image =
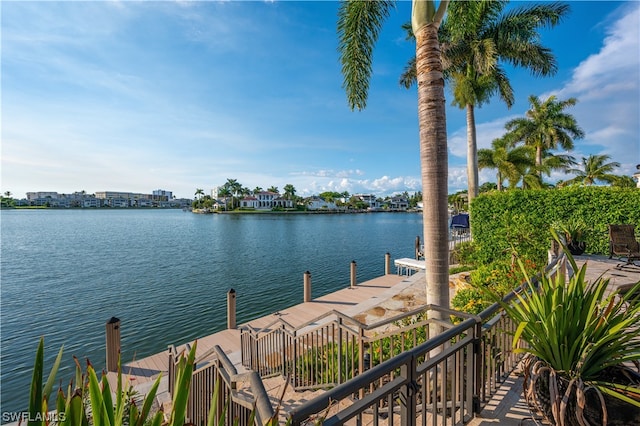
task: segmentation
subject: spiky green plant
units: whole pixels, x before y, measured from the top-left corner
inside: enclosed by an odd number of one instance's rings
[[[151,410],[160,382],[161,376],[159,375],[144,399],[139,410],[131,397],[131,385],[123,384],[120,360],[118,363],[116,391],[113,392],[105,374],[99,379],[92,365],[88,363],[85,374],[76,358],[75,384],[71,382],[65,395],[62,389],[58,390],[54,410],[48,409],[48,402],[62,356],[63,350],[61,347],[48,378],[47,382],[43,388],[44,339],[41,338],[36,354],[31,385],[28,426],[47,426],[51,418],[56,419],[59,426],[118,426],[160,426],[164,423],[163,411],[158,411],[152,415]],[[172,407],[170,425],[183,425],[197,343],[195,343],[187,356],[182,356],[178,364],[176,390]],[[84,403],[91,408],[89,417]],[[54,412],[53,416],[47,413]]]
[[[589,389],[594,389],[601,404],[600,409],[605,422],[607,417],[605,394],[614,397],[640,409],[640,388],[638,384],[622,385],[613,381],[610,375],[613,369],[628,369],[627,364],[640,362],[640,281],[624,294],[617,291],[608,294],[609,279],[601,277],[589,283],[585,277],[587,265],[578,268],[572,256],[567,252],[567,258],[575,274],[567,279],[564,274],[557,274],[552,278],[544,275],[536,282],[527,276],[523,266],[522,270],[527,278],[522,292],[517,294],[517,303],[501,303],[507,314],[518,325],[513,337],[513,351],[519,353],[526,353],[533,357],[530,367],[531,378],[527,393],[535,401],[536,380],[541,377],[549,377],[552,416],[556,424],[565,425],[568,405],[577,399],[575,415],[584,422],[584,403],[579,403]],[[566,379],[567,386],[560,383],[561,378]],[[520,345],[521,339],[527,345]]]
[[[123,382],[120,360],[118,361],[117,382],[115,392],[111,390],[106,374],[100,380],[90,362],[83,374],[79,361],[75,359],[76,367],[75,388],[73,381],[69,386],[66,396],[62,389],[58,389],[53,415],[49,415],[48,402],[63,352],[61,348],[51,370],[46,383],[43,388],[44,339],[41,338],[37,349],[30,394],[28,426],[47,426],[51,424],[50,420],[54,418],[59,426],[181,426],[185,425],[187,406],[197,346],[197,340],[187,354],[182,354],[178,362],[176,374],[176,384],[169,421],[165,421],[162,410],[151,412],[153,402],[158,389],[161,377],[158,377],[145,397],[140,410],[131,397],[134,392],[131,386]],[[227,407],[218,407],[220,381],[216,381],[211,399],[211,407],[208,417],[207,426],[239,425],[239,419],[229,419]],[[265,422],[265,426],[275,426],[279,424],[279,411],[284,395],[284,389],[278,407],[273,416]],[[249,418],[249,424],[254,424],[256,417],[255,407]],[[322,424],[323,417],[312,423],[316,425]],[[91,407],[90,416],[87,415],[87,407]],[[291,420],[287,418],[286,425],[291,424]]]

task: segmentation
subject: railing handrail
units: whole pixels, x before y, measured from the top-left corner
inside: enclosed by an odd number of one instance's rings
[[[274,328],[275,324],[287,325],[290,329],[285,331],[294,336],[301,330],[303,330],[328,317],[334,315],[339,319],[348,321],[365,331],[370,331],[383,326],[414,315],[431,310],[466,318],[478,317],[479,316],[467,313],[431,304],[427,304],[406,312],[402,312],[395,315],[370,324],[363,323],[355,318],[333,309],[322,314],[298,326],[294,326],[284,320],[279,318],[259,329],[254,328],[247,324],[240,326],[241,331],[246,330],[256,335],[260,333],[267,334],[276,331],[282,331],[282,328]],[[325,324],[317,324],[319,328]],[[304,331],[313,331],[313,329]]]
[[[468,329],[473,329],[476,325],[475,318],[470,318],[455,326],[443,332],[421,344],[389,359],[359,374],[353,378],[319,395],[303,405],[296,407],[289,412],[290,419],[296,424],[319,412],[326,410],[333,401],[344,399],[355,392],[355,390],[366,387],[371,383],[375,382],[401,367],[408,364],[419,357],[432,351]],[[408,379],[404,378],[393,385],[402,384]]]
[[[244,399],[239,397],[235,394],[231,393],[232,401],[252,410],[254,404],[255,406],[256,422],[261,425],[274,416],[274,411],[263,383],[257,372],[253,371],[238,374],[236,368],[219,345],[214,345],[213,350],[215,352],[216,358],[219,364],[221,376],[227,384],[229,388],[235,390],[237,387],[237,382],[245,378],[248,378],[249,383],[254,402],[249,404]]]

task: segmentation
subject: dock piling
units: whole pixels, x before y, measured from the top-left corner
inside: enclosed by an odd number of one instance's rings
[[[304,302],[310,302],[312,297],[311,286],[311,273],[308,271],[306,271],[303,276],[304,288]]]
[[[118,363],[121,346],[120,331],[120,321],[117,317],[112,317],[106,324],[106,365],[107,371],[117,372],[118,368]]]
[[[391,272],[391,256],[389,252],[388,251],[385,255],[385,275],[389,275]]]
[[[236,293],[233,288],[228,291],[227,296],[227,317],[228,329],[236,329]]]
[[[351,276],[350,282],[350,286],[351,288],[355,288],[357,284],[356,279],[356,261],[354,260],[352,260],[350,268],[350,278]]]

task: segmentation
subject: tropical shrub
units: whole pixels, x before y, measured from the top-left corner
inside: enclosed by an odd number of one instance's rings
[[[358,345],[352,342],[344,342],[340,345],[334,341],[318,347],[314,347],[308,350],[296,360],[296,381],[304,386],[319,387],[335,386],[336,384],[345,382],[357,375],[357,370],[359,363],[359,350]]]
[[[546,261],[546,253],[552,238],[550,231],[554,222],[565,222],[575,219],[583,221],[588,226],[583,234],[588,253],[608,254],[608,224],[634,224],[640,229],[640,190],[635,188],[591,187],[568,187],[551,190],[517,190],[485,193],[475,198],[471,206],[471,228],[476,248],[474,256],[478,264],[486,264],[516,252],[521,256],[532,260],[538,265]]]
[[[470,314],[478,314],[495,302],[493,298],[488,292],[502,297],[519,286],[522,280],[519,271],[519,266],[510,259],[505,258],[500,260],[494,261],[487,265],[481,265],[471,272],[470,277],[470,287],[459,289],[456,293],[451,302],[453,309]],[[536,269],[536,265],[532,260],[526,259],[519,260],[529,272]]]

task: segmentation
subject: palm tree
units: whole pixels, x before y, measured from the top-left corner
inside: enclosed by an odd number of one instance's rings
[[[274,186],[272,186],[267,189],[268,192],[279,193],[279,191],[278,187]]]
[[[624,188],[636,188],[636,181],[630,176],[626,175],[622,175],[620,176],[616,176],[614,182],[613,180],[612,185],[613,187]]]
[[[576,175],[576,177],[565,182],[564,185],[579,184],[590,186],[598,182],[614,183],[619,177],[611,173],[621,165],[617,162],[606,162],[612,158],[608,155],[603,154],[601,155],[590,155],[587,158],[583,157],[582,162],[582,168],[572,168],[567,171]]]
[[[256,186],[253,191],[253,194],[257,194],[263,191],[263,188],[259,186]]]
[[[416,41],[416,68],[418,95],[419,140],[423,194],[423,229],[426,257],[426,287],[427,303],[449,307],[448,271],[448,220],[447,197],[448,163],[444,80],[438,30],[448,6],[449,0],[435,1],[413,0],[411,22]],[[369,83],[372,71],[373,49],[384,21],[396,3],[388,0],[375,1],[346,1],[341,4],[338,15],[339,49],[345,88],[350,108],[362,110],[366,107]]]
[[[224,187],[228,189],[231,195],[231,199],[232,209],[235,209],[235,202],[236,198],[240,193],[242,189],[242,185],[235,179],[227,179],[227,181],[224,185]]]
[[[538,169],[537,176],[541,177],[543,162],[543,152],[554,149],[559,146],[566,150],[573,150],[573,139],[578,139],[584,137],[584,132],[578,125],[576,119],[570,114],[564,112],[565,109],[576,104],[578,99],[572,98],[563,101],[557,100],[555,96],[551,96],[542,103],[538,97],[532,95],[528,98],[531,105],[524,118],[516,118],[506,123],[505,127],[510,133],[509,137],[514,141],[522,141],[526,145],[536,149],[535,164]]]
[[[289,200],[293,200],[295,197],[296,190],[294,186],[291,184],[286,184],[284,187],[284,198]]]
[[[466,111],[467,129],[467,168],[469,203],[478,195],[478,165],[475,114],[475,106],[480,107],[497,93],[510,109],[514,100],[513,90],[502,64],[529,69],[534,76],[545,76],[554,74],[557,69],[555,59],[550,50],[541,44],[539,30],[557,25],[563,16],[569,12],[569,5],[560,3],[550,3],[522,6],[505,14],[504,10],[509,1],[501,0],[468,0],[451,4],[440,32],[441,40],[443,44],[443,59],[445,67],[445,78],[451,83],[454,96],[453,104]],[[403,75],[400,80],[402,85],[412,84],[411,76]]]
[[[229,209],[228,208],[228,202],[229,196],[230,198],[232,194],[229,188],[225,186],[219,187],[218,196],[224,198],[225,210]]]
[[[492,141],[492,149],[482,149],[478,151],[478,165],[479,169],[483,169],[488,168],[497,170],[497,190],[502,192],[504,179],[507,179],[511,188],[515,187],[520,179],[525,175],[527,169],[534,166],[534,161],[531,148],[525,146],[511,147],[507,138],[499,138]]]

